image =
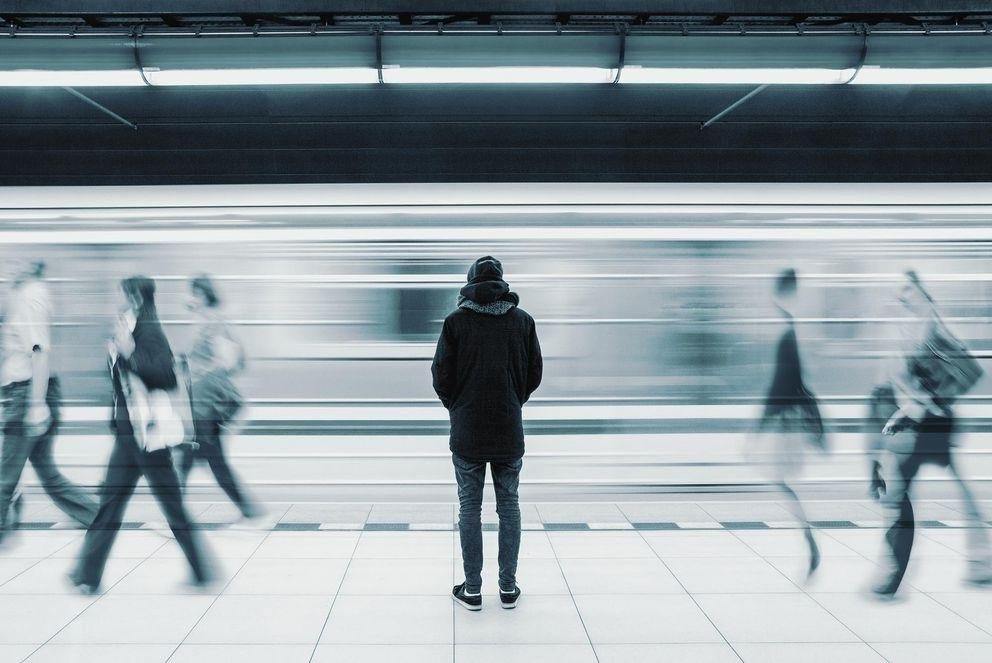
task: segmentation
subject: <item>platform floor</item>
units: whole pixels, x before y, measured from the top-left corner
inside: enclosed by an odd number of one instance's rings
[[[578,505],[526,504],[518,581],[524,593],[516,610],[502,611],[494,594],[496,533],[487,531],[484,611],[471,613],[450,601],[450,587],[461,578],[457,533],[451,527],[455,505],[270,504],[270,518],[251,527],[223,525],[227,504],[192,503],[214,559],[219,581],[205,592],[185,585],[187,570],[176,543],[156,530],[154,504],[136,500],[107,569],[102,594],[92,597],[76,596],[64,580],[84,534],[48,519],[42,498],[34,498],[25,523],[0,552],[0,661],[132,663],[214,661],[482,662],[785,661],[941,661],[992,661],[992,591],[965,586],[965,532],[955,502],[920,502],[921,527],[907,584],[899,601],[879,604],[864,593],[881,572],[881,520],[872,502],[810,502],[823,557],[821,570],[806,583],[803,540],[773,502],[684,502]],[[485,521],[494,522],[490,504]]]

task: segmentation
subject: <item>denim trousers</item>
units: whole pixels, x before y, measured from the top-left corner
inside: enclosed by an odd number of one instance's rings
[[[522,458],[508,461],[476,461],[452,454],[459,497],[459,531],[466,591],[474,594],[482,590],[483,545],[481,511],[487,463],[491,468],[496,500],[496,508],[499,520],[498,543],[499,587],[509,592],[517,586],[515,578],[521,535],[521,519],[518,494],[519,476],[522,465]]]

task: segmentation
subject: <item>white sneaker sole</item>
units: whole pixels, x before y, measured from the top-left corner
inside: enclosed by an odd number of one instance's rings
[[[467,609],[471,611],[481,611],[482,607],[481,603],[478,605],[469,604],[458,597],[453,595],[452,597],[455,602]]]
[[[512,603],[502,602],[502,594],[500,595],[501,601],[501,607],[504,609],[512,609],[516,607],[519,597],[515,598]]]

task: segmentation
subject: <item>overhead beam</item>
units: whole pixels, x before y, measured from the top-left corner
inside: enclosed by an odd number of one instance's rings
[[[693,15],[829,15],[990,13],[988,0],[839,0],[832,2],[828,0],[618,0],[606,9],[602,0],[417,0],[416,14],[604,14]],[[403,0],[224,0],[4,0],[4,15],[63,16],[100,15],[117,16],[169,15],[316,14],[332,12],[336,14],[373,15],[411,13],[411,3]]]

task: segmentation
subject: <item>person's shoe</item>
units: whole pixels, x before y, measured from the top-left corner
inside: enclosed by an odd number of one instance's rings
[[[512,591],[507,592],[502,589],[498,590],[502,608],[507,609],[514,609],[521,594],[520,588],[516,585]]]
[[[478,611],[482,609],[482,597],[481,592],[473,595],[467,593],[465,589],[465,584],[463,583],[458,585],[454,586],[452,593],[454,601],[458,603],[467,609],[473,611]]]
[[[66,574],[66,581],[80,594],[86,596],[92,596],[99,593],[99,586],[83,582],[77,579],[73,573]]]
[[[968,566],[968,571],[964,580],[965,583],[976,587],[987,587],[992,586],[992,565],[986,562],[970,562]]]
[[[10,529],[17,529],[21,523],[21,519],[23,511],[24,501],[23,493],[19,489],[11,504],[11,512]]]
[[[889,602],[894,600],[898,586],[893,584],[891,581],[886,581],[876,585],[871,588],[871,593],[877,600]]]
[[[811,536],[809,539],[810,549],[810,555],[806,579],[808,583],[817,570],[820,564],[821,559],[818,547]]]

